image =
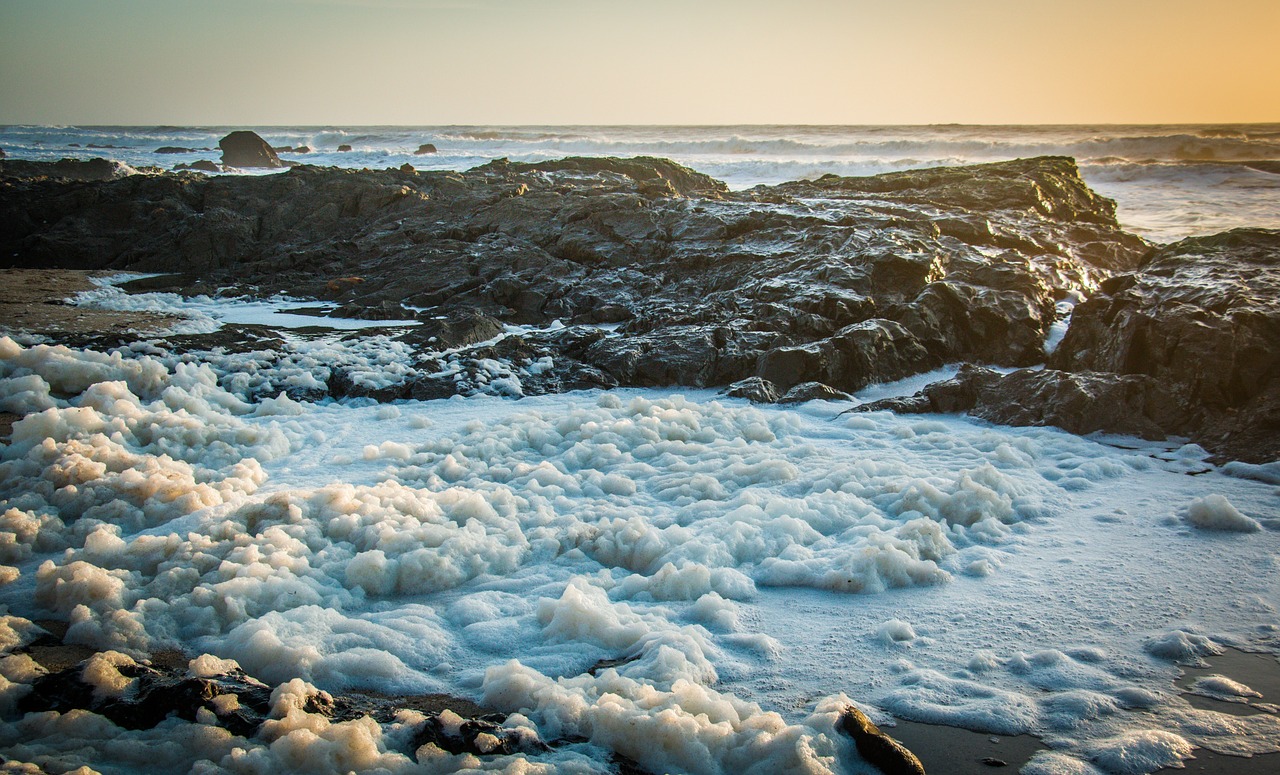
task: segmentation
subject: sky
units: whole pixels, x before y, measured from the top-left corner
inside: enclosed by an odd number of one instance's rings
[[[0,0],[0,123],[238,125],[640,124],[1221,123],[1280,121],[1280,3],[1275,0],[1055,0],[788,0],[158,0]]]

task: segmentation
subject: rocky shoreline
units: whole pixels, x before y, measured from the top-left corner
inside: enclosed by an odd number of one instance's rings
[[[877,407],[908,411],[967,411],[995,422],[1164,437],[1186,436],[1222,457],[1262,463],[1280,456],[1279,281],[1280,233],[1248,228],[1156,248],[1119,228],[1113,203],[1088,189],[1070,158],[1047,157],[965,167],[929,169],[861,178],[826,177],[732,193],[721,182],[663,159],[573,158],[533,164],[498,161],[462,173],[298,167],[274,176],[209,176],[192,173],[132,174],[94,162],[0,162],[0,265],[165,273],[127,286],[131,290],[266,297],[281,293],[335,303],[337,316],[419,320],[421,325],[386,332],[419,355],[418,376],[372,387],[334,367],[321,392],[289,389],[298,398],[362,396],[383,400],[446,397],[485,380],[479,365],[496,360],[521,367],[550,358],[552,366],[524,376],[525,394],[613,386],[719,386],[757,401],[836,395],[954,363],[1049,368],[1002,377],[967,369],[959,386],[934,386],[928,395]],[[159,339],[175,352],[262,345],[271,332],[226,329],[202,336]],[[82,346],[112,347],[131,339],[108,331],[71,339]],[[439,378],[441,350],[447,350],[468,378]],[[1056,351],[1045,340],[1082,298]],[[507,323],[544,328],[494,341]]]

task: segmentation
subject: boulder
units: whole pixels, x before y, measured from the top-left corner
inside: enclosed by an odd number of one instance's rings
[[[351,145],[347,144],[342,144],[337,147],[337,152],[349,152],[353,150]]]
[[[227,166],[242,168],[278,168],[284,166],[274,150],[256,133],[247,130],[233,131],[218,142],[222,153],[222,163]]]
[[[782,404],[801,403],[816,400],[845,401],[853,401],[852,396],[820,382],[806,382],[794,386],[777,401]]]
[[[726,396],[734,398],[744,398],[754,403],[763,403],[770,404],[779,402],[780,394],[774,384],[760,377],[753,376],[733,383],[726,388],[723,392]]]
[[[419,148],[413,153],[416,155],[432,154],[437,153],[437,147],[430,143],[426,143],[419,146]]]

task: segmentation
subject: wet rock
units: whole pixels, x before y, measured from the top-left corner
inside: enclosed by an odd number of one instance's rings
[[[925,775],[925,770],[918,758],[902,745],[881,731],[864,713],[852,706],[847,706],[841,715],[838,722],[839,728],[854,739],[859,754],[863,759],[886,775]]]
[[[409,750],[414,751],[425,745],[432,745],[453,754],[466,753],[479,756],[492,755],[508,755],[524,751],[545,751],[551,749],[535,736],[530,735],[526,730],[505,728],[499,724],[506,718],[499,714],[465,720],[450,711],[427,718],[411,739]]]
[[[342,144],[337,147],[337,152],[349,152],[353,150],[351,145],[347,144]]]
[[[1191,238],[1150,252],[1135,273],[1114,277],[1102,285],[1099,293],[1076,307],[1068,333],[1050,361],[1056,369],[1102,371],[1144,378],[1181,397],[1181,410],[1169,427],[1170,433],[1191,432],[1192,438],[1223,455],[1260,463],[1280,457],[1280,330],[1280,230],[1239,229],[1212,236]]]
[[[730,384],[723,393],[729,397],[736,398],[744,398],[755,403],[777,403],[780,396],[776,386],[771,382],[760,377],[749,377]]]
[[[180,154],[196,152],[196,149],[183,147],[171,146],[163,146],[156,149],[154,152],[158,154]]]
[[[0,159],[5,159],[6,155],[3,149],[4,148],[0,148]]]
[[[36,678],[31,691],[19,702],[18,711],[23,713],[53,710],[62,713],[78,709],[91,710],[125,729],[150,729],[171,716],[194,722],[201,707],[215,712],[214,697],[230,694],[237,697],[239,710],[222,716],[223,725],[235,734],[251,735],[268,715],[271,689],[238,670],[212,678],[190,677],[183,671],[139,664],[125,656],[109,653],[95,655],[79,665]],[[129,683],[118,696],[103,692],[90,676],[96,671],[114,671]],[[110,663],[110,667],[102,667],[104,661]]]
[[[241,168],[278,168],[284,166],[274,150],[256,133],[247,130],[233,131],[218,142],[222,153],[222,163],[227,166]]]
[[[363,171],[302,167],[274,176],[135,176],[75,197],[52,183],[20,182],[0,190],[0,254],[12,265],[197,272],[210,283],[252,286],[264,297],[276,292],[340,301],[348,311],[414,307],[425,320],[474,313],[505,323],[546,326],[554,321],[616,325],[616,333],[570,353],[549,342],[557,373],[645,386],[723,386],[757,375],[782,391],[811,380],[848,392],[957,361],[979,360],[1013,366],[1038,362],[1057,299],[1073,291],[1090,290],[1116,270],[1134,268],[1146,245],[1117,227],[1112,204],[1087,190],[1070,159],[1046,158],[873,178],[835,178],[730,193],[724,183],[666,160],[641,157],[630,159],[571,158],[530,164],[499,160],[465,172]],[[413,346],[429,350],[434,332],[424,326]]]
[[[1020,426],[1055,426],[1073,433],[1084,434],[1100,431],[1156,438],[1185,431],[1185,397],[1147,376],[1088,372],[1073,373],[1050,369],[1023,369],[1006,374],[966,364],[954,378],[930,384],[912,397],[885,399],[860,405],[851,410],[858,412],[888,410],[906,414],[967,412],[972,416],[1002,424]]]
[[[791,387],[777,402],[783,404],[800,403],[815,400],[852,401],[852,396],[820,382],[806,382]]]
[[[437,153],[437,147],[430,143],[420,144],[418,149],[413,153],[416,155],[432,154]]]

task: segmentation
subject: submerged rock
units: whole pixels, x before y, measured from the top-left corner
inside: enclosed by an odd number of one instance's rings
[[[243,168],[277,168],[285,166],[271,146],[256,133],[247,130],[233,131],[219,141],[219,147],[222,151],[222,163],[227,166]]]

